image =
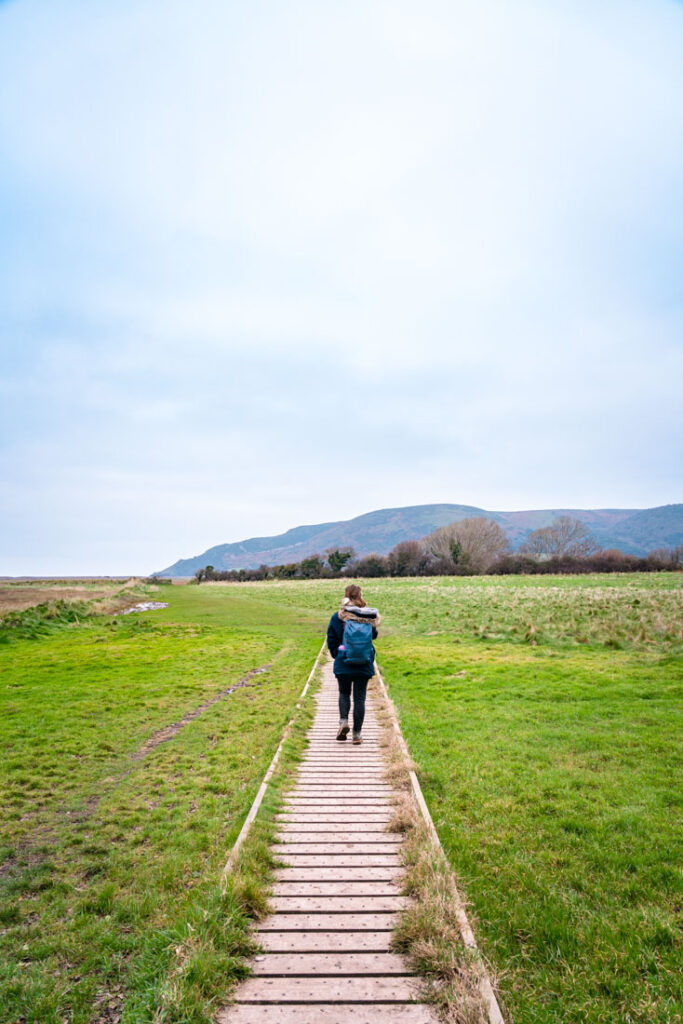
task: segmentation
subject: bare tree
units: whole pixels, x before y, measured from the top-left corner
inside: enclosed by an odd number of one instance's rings
[[[674,570],[679,568],[683,562],[683,545],[680,545],[676,548],[665,548],[654,549],[648,552],[645,558],[646,563],[656,568]]]
[[[355,560],[352,567],[354,576],[361,578],[366,577],[383,577],[389,575],[389,568],[387,558],[376,553],[372,553]]]
[[[415,540],[399,542],[390,552],[387,558],[390,574],[394,576],[417,576],[425,570],[427,562],[427,556],[421,544]]]
[[[492,566],[494,562],[508,550],[509,542],[502,528],[493,520],[483,517],[473,517],[458,521],[440,528],[423,539],[424,548],[431,555],[457,569],[472,573],[484,573]]]
[[[549,557],[549,552],[552,542],[551,532],[551,527],[539,528],[531,532],[520,546],[519,551],[523,554],[529,554],[535,557]]]
[[[531,532],[520,548],[520,553],[527,553],[540,557],[566,557],[583,558],[588,557],[599,550],[599,546],[591,535],[587,526],[579,520],[567,515],[563,515],[555,519],[551,525]]]

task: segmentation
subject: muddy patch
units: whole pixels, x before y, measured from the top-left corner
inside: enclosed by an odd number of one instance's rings
[[[123,1010],[123,1006],[125,995],[122,985],[118,985],[112,989],[100,993],[96,998],[93,1009],[96,1015],[93,1019],[92,1024],[120,1024]]]
[[[168,607],[168,602],[160,602],[148,601],[146,602],[140,602],[130,607],[115,613],[116,616],[162,609]]]
[[[237,683],[223,690],[187,714],[180,720],[165,727],[157,732],[141,747],[132,756],[132,760],[141,760],[162,743],[169,741],[186,725],[198,717],[207,710],[237,690],[250,685],[253,678],[268,671],[272,664],[268,664],[251,670]]]

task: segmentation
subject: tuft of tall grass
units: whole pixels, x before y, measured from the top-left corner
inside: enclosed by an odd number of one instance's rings
[[[429,998],[438,1006],[443,1020],[451,1024],[489,1024],[488,1012],[479,987],[484,965],[480,954],[469,950],[463,942],[458,916],[461,905],[456,877],[442,853],[434,848],[425,824],[417,821],[409,831],[403,850],[407,871],[404,891],[413,898],[411,904],[401,915],[394,937],[395,949],[407,956],[415,970],[426,978]],[[491,977],[490,967],[486,973]]]
[[[79,623],[90,616],[91,610],[89,603],[84,601],[72,602],[61,600],[55,600],[28,608],[19,612],[11,612],[0,619],[0,643],[7,643],[14,639],[36,639],[47,636],[53,631],[61,627]]]

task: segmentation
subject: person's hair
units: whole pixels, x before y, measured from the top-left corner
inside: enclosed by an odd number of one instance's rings
[[[345,596],[350,599],[355,606],[360,607],[365,607],[366,603],[363,598],[361,588],[358,584],[348,584],[345,589]]]

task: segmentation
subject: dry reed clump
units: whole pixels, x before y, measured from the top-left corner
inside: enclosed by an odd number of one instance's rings
[[[481,978],[490,975],[478,950],[468,948],[463,941],[459,919],[464,909],[458,893],[457,881],[442,851],[434,847],[427,826],[419,819],[409,831],[403,849],[403,858],[407,868],[404,885],[406,894],[412,897],[411,904],[402,914],[393,939],[394,948],[406,956],[414,969],[426,978],[428,998],[435,1003],[443,1020],[451,1024],[489,1024],[488,1009],[480,990]]]
[[[138,595],[147,597],[150,593],[156,593],[160,589],[157,585],[147,584],[144,588],[144,593],[141,589],[137,596],[134,592],[141,587],[143,580],[131,578],[116,591],[105,596],[92,601],[91,608],[93,613],[99,615],[110,615],[129,607]]]
[[[384,749],[386,760],[385,764],[384,777],[388,783],[400,792],[410,790],[411,785],[409,771],[414,769],[414,765],[405,755],[398,738],[394,736],[389,741]]]
[[[415,802],[412,795],[405,789],[398,792],[392,802],[392,816],[385,829],[389,832],[405,834],[416,828],[419,822],[419,817]]]
[[[478,950],[470,950],[463,941],[458,915],[463,911],[455,877],[441,849],[434,846],[429,829],[422,818],[412,790],[410,772],[416,770],[394,727],[395,720],[391,704],[383,689],[378,688],[375,694],[375,709],[380,729],[380,744],[388,761],[386,776],[395,788],[392,817],[387,826],[387,831],[404,834],[405,838],[401,851],[406,870],[403,892],[412,897],[409,907],[401,913],[392,941],[394,948],[405,956],[413,969],[425,978],[425,997],[435,1005],[441,1019],[448,1024],[489,1024],[488,1010],[480,990],[480,981],[487,971]]]
[[[383,775],[386,781],[398,790],[405,790],[410,789],[410,784],[409,772],[415,770],[415,765],[407,754],[394,726],[394,718],[383,688],[377,687],[375,691],[374,704],[375,713],[380,731],[378,743],[384,754],[385,766]]]

